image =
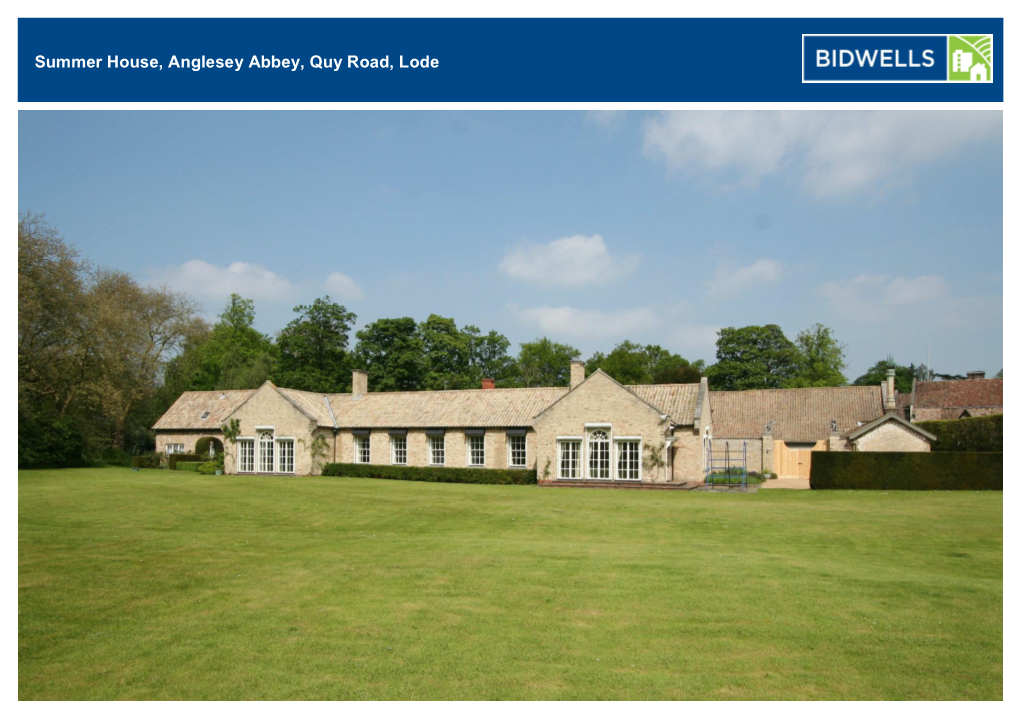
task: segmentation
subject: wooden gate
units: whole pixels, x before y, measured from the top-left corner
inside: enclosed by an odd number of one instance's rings
[[[827,441],[818,441],[812,446],[800,443],[789,445],[785,442],[776,439],[774,446],[775,471],[780,478],[794,478],[806,480],[810,478],[811,462],[811,455],[814,450],[823,451],[827,449]]]

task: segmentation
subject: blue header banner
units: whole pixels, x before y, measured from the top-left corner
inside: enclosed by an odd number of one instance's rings
[[[1003,98],[1003,19],[101,19],[21,19],[18,26],[18,99],[22,102],[877,102],[1001,102]]]

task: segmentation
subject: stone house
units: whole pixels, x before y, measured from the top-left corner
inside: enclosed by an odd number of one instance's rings
[[[813,450],[896,449],[925,435],[913,432],[909,423],[885,426],[893,378],[881,386],[726,392],[709,392],[707,377],[694,384],[623,385],[600,370],[586,377],[582,360],[571,363],[570,387],[532,388],[498,388],[487,378],[479,389],[405,392],[369,392],[367,372],[353,371],[352,393],[322,394],[277,387],[269,381],[256,390],[185,392],[154,426],[158,453],[192,453],[199,438],[210,437],[222,442],[227,474],[307,475],[320,472],[323,465],[331,462],[391,465],[534,469],[540,481],[570,483],[698,483],[704,479],[708,454],[716,449],[748,445],[747,469],[807,477]],[[237,422],[237,440],[224,443],[223,425]]]
[[[572,362],[570,387],[540,388],[497,388],[487,379],[479,389],[407,392],[369,392],[366,372],[353,372],[352,394],[320,394],[277,387],[269,381],[254,390],[185,392],[154,426],[157,452],[192,452],[198,439],[207,436],[224,442],[222,425],[236,420],[240,428],[235,443],[224,443],[225,473],[303,475],[319,472],[323,464],[332,462],[394,465],[536,469],[541,480],[656,482],[696,482],[702,478],[705,426],[701,419],[710,415],[707,379],[698,384],[622,385],[600,370],[585,378],[583,361]]]

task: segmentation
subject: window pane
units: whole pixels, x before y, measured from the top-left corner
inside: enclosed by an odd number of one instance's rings
[[[371,440],[370,436],[355,436],[355,463],[367,464],[371,462]]]
[[[272,431],[263,431],[259,433],[258,440],[259,445],[258,452],[258,469],[260,473],[271,473],[275,472],[274,454],[274,435]]]
[[[442,436],[429,436],[430,458],[430,465],[445,465],[445,438]]]
[[[254,472],[255,468],[255,457],[254,440],[248,439],[239,441],[239,472],[248,473]]]
[[[637,441],[620,441],[617,445],[617,477],[621,480],[640,480],[640,443]]]
[[[406,465],[407,461],[407,441],[406,436],[391,436],[392,450],[392,463],[395,465]]]
[[[279,470],[280,473],[294,473],[294,440],[278,440]]]
[[[589,461],[588,466],[589,478],[600,480],[610,479],[610,460],[609,437],[606,431],[599,429],[590,433],[588,439],[588,445]]]
[[[560,441],[560,477],[566,479],[575,479],[580,477],[579,469],[580,445],[580,441]]]
[[[508,436],[509,440],[509,465],[512,467],[523,467],[527,465],[527,456],[526,449],[527,437],[523,435],[515,435],[513,436]]]
[[[468,464],[474,466],[485,466],[485,440],[484,436],[468,436]]]

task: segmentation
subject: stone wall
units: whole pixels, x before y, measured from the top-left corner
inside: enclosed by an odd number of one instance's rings
[[[496,469],[505,469],[509,467],[507,428],[487,428],[485,432],[485,468]],[[466,428],[453,428],[445,431],[445,467],[468,467]],[[407,429],[407,466],[429,466],[428,435],[424,429]],[[392,465],[391,437],[388,429],[373,429],[370,433],[371,461],[372,465]],[[337,432],[337,463],[355,463],[353,430],[343,429]],[[527,433],[527,468],[533,468],[536,449],[536,433],[530,429]]]
[[[641,437],[643,446],[643,456],[659,445],[664,446],[667,421],[663,420],[658,411],[601,372],[597,372],[543,412],[535,419],[534,434],[536,451],[534,461],[539,480],[553,480],[558,477],[557,456],[557,437],[574,437],[587,438],[588,433],[594,430],[589,424],[604,424],[610,436],[612,455],[611,475],[616,478],[614,438],[622,436]],[[693,429],[676,429],[678,447],[675,459],[679,459],[679,471],[674,466],[674,477],[678,474],[685,480],[696,480],[700,475],[701,456],[700,438]],[[582,440],[582,475],[587,475],[585,444]],[[665,472],[660,470],[657,475],[657,482],[669,481]],[[651,472],[642,467],[642,480],[651,481]],[[663,447],[660,458],[668,469],[668,461]]]
[[[859,451],[872,451],[889,452],[893,451],[910,452],[930,452],[930,443],[928,439],[916,431],[896,422],[885,422],[854,441],[855,449]]]
[[[257,427],[272,427],[276,437],[291,437],[295,439],[294,449],[295,475],[309,475],[312,471],[312,462],[310,449],[316,424],[270,385],[264,385],[234,412],[227,420],[236,418],[240,423],[239,438],[256,438],[256,456],[258,452]],[[232,474],[237,473],[236,444],[229,443],[225,444],[225,473]],[[331,441],[331,433],[326,435],[327,441]]]
[[[158,431],[155,438],[156,446],[156,452],[160,454],[164,454],[167,443],[184,443],[184,453],[194,453],[196,443],[200,438],[211,437],[218,439],[222,444],[223,440],[222,432],[216,431]]]

